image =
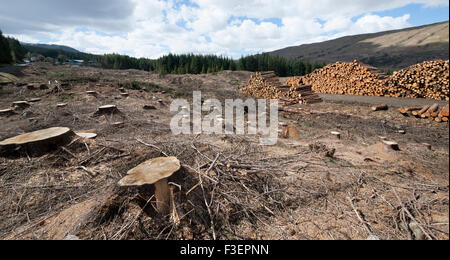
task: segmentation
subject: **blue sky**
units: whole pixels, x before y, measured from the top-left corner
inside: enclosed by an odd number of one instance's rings
[[[322,0],[229,0],[225,1],[207,0],[80,0],[76,1],[64,0],[16,0],[9,3],[9,10],[0,9],[0,29],[6,34],[17,38],[22,41],[69,45],[82,51],[99,54],[114,52],[139,57],[155,58],[168,53],[185,53],[216,54],[234,57],[274,50],[290,46],[322,41],[349,35],[399,29],[449,20],[449,5],[448,0]],[[89,6],[88,10],[82,6]]]
[[[401,16],[405,14],[410,14],[412,18],[408,19],[411,25],[417,26],[440,22],[449,20],[449,8],[440,6],[434,7],[427,7],[421,4],[410,4],[403,7],[385,11],[379,12],[373,12],[376,14],[383,16],[392,16],[396,17]]]

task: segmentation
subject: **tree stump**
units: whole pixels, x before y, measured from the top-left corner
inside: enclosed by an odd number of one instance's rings
[[[20,154],[24,151],[27,155],[34,156],[38,156],[50,151],[54,150],[61,146],[65,145],[71,142],[73,137],[75,134],[69,128],[59,127],[50,128],[20,135],[0,142],[0,155],[7,155],[5,156]]]
[[[341,139],[341,133],[339,132],[334,131],[330,133],[332,134],[332,135],[338,139]]]
[[[98,93],[95,91],[86,91],[86,94],[92,96],[97,97]]]
[[[12,107],[14,107],[16,109],[22,109],[22,110],[27,108],[31,106],[27,101],[15,101],[17,102],[13,102]]]
[[[0,110],[0,116],[4,116],[8,117],[14,115],[15,115],[15,114],[14,110],[10,109],[2,109],[4,110]]]
[[[30,103],[35,103],[41,101],[41,99],[39,98],[33,98],[28,101]]]
[[[171,207],[170,190],[168,180],[172,175],[181,169],[181,162],[175,157],[160,157],[145,162],[133,169],[129,171],[125,177],[119,181],[118,186],[124,187],[150,185],[154,185],[155,191],[156,206],[159,213],[164,216],[169,215]]]
[[[94,117],[103,116],[101,115],[106,115],[121,114],[120,110],[118,109],[116,105],[107,105],[99,107],[97,112],[95,112]]]

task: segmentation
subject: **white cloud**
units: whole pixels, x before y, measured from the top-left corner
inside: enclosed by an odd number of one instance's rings
[[[37,42],[39,38],[51,43],[68,45],[83,51],[95,53],[118,53],[141,57],[155,58],[168,53],[206,53],[230,55],[236,58],[244,54],[275,50],[284,47],[325,40],[351,34],[369,33],[409,27],[410,14],[405,14],[399,17],[381,16],[373,13],[416,3],[426,6],[448,6],[448,0],[358,0],[286,0],[282,1],[274,0],[229,0],[225,1],[205,0],[191,0],[191,2],[176,0],[136,0],[90,1],[97,3],[85,12],[77,5],[66,6],[60,2],[69,3],[61,0],[40,0],[36,11],[45,10],[45,18],[31,11],[24,11],[28,16],[17,14],[18,20],[13,13],[0,10],[0,23],[6,34],[15,36],[24,41]],[[13,10],[24,10],[23,6],[29,5],[27,10],[32,10],[37,1],[27,0],[17,0],[12,3],[14,8],[7,8]],[[269,22],[276,17],[280,23]]]

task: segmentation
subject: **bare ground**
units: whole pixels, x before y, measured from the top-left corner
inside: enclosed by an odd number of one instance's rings
[[[46,90],[30,90],[25,87],[5,86],[0,90],[0,110],[9,107],[12,102],[37,97],[43,99],[13,116],[0,118],[0,140],[46,127],[63,126],[99,134],[95,140],[76,140],[65,147],[40,157],[17,156],[0,159],[0,239],[63,239],[70,234],[85,239],[365,239],[371,235],[384,239],[449,239],[449,140],[448,125],[400,116],[395,110],[372,113],[368,103],[327,101],[320,104],[301,106],[307,109],[323,112],[318,114],[280,114],[280,121],[299,129],[300,139],[281,139],[276,146],[260,146],[258,136],[172,136],[169,125],[173,113],[169,111],[170,102],[177,97],[190,99],[194,90],[201,90],[205,98],[245,98],[238,92],[251,75],[246,72],[225,72],[208,75],[158,75],[137,71],[118,71],[87,68],[54,67],[44,64],[34,64],[17,75],[25,82],[45,83],[49,80],[68,80],[74,87],[56,93]],[[115,185],[130,169],[151,158],[166,155],[178,156],[184,167],[170,180],[175,187],[175,199],[180,222],[176,223],[156,213],[153,207],[151,187],[122,189]],[[116,104],[123,115],[96,118],[92,116],[100,105]],[[130,90],[128,98],[119,97],[118,85],[137,81],[148,91]],[[398,141],[401,151],[384,151],[379,136]],[[343,135],[340,140],[330,136],[330,131],[339,131]],[[85,94],[85,90],[96,90],[100,96],[92,97]],[[143,104],[156,106],[156,110],[142,110]],[[68,107],[57,109],[56,103],[66,102]],[[120,126],[113,126],[116,121],[125,122]],[[423,143],[432,144],[431,151]]]

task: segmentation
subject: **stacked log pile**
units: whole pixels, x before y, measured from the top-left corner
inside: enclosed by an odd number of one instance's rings
[[[399,112],[404,115],[407,116],[411,115],[421,119],[427,119],[430,121],[435,121],[440,123],[443,122],[448,122],[449,114],[449,106],[448,104],[442,108],[439,107],[439,104],[435,104],[431,106],[417,107],[405,108],[401,108],[400,107]]]
[[[438,60],[434,61],[429,61],[414,65],[403,70],[395,72],[393,76],[388,81],[387,95],[394,97],[423,98],[449,101],[449,61]]]
[[[273,71],[267,72],[256,72],[255,75],[252,75],[247,85],[242,90],[243,93],[257,98],[272,99],[278,99],[286,104],[309,104],[323,102],[317,94],[313,92],[312,85],[307,85],[299,84],[295,86],[284,84],[283,85],[279,79]]]
[[[397,72],[393,76],[389,77],[383,74],[375,68],[362,64],[357,61],[350,63],[343,63],[339,62],[325,67],[303,77],[295,77],[288,80],[286,84],[291,86],[306,85],[312,85],[314,92],[321,93],[347,95],[383,96],[392,97],[417,98],[423,98],[449,101],[449,61],[437,60],[435,61],[429,61],[418,64]]]
[[[304,77],[290,79],[287,83],[288,85],[295,86],[299,84],[305,84],[313,86],[312,90],[318,93],[336,94],[345,95],[356,95],[379,96],[383,96],[385,92],[385,82],[386,76],[378,71],[376,68],[361,64],[357,61],[350,63],[344,63],[340,62],[329,65],[310,74]]]

